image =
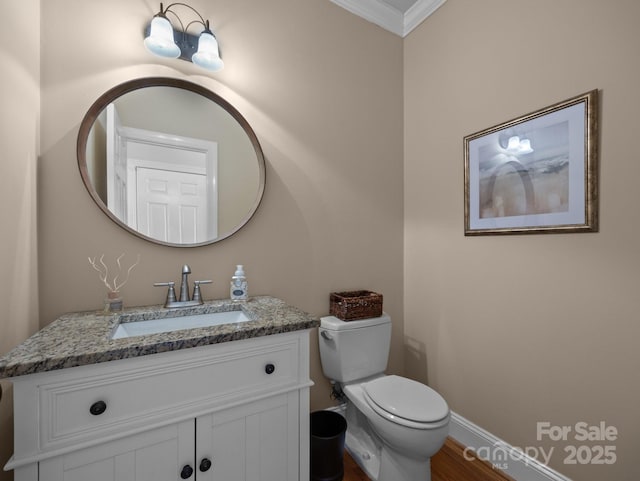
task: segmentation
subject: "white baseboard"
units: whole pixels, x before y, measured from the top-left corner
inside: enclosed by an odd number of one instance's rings
[[[450,433],[449,435],[463,445],[474,450],[480,458],[494,464],[505,473],[518,481],[571,481],[571,479],[550,468],[538,460],[526,454],[521,450],[510,445],[456,413],[451,412]]]

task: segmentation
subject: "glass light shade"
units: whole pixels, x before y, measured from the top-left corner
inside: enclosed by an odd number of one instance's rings
[[[525,154],[534,152],[533,151],[530,141],[529,139],[522,139],[520,142],[519,149],[519,153]]]
[[[508,141],[507,150],[510,151],[515,152],[519,150],[520,142],[520,140],[518,136],[511,136]]]
[[[174,33],[171,24],[167,18],[157,15],[152,19],[149,37],[145,37],[144,44],[149,51],[156,55],[171,58],[178,58],[182,52],[174,40]]]
[[[201,67],[211,71],[216,71],[220,70],[224,67],[224,63],[219,55],[218,43],[214,36],[206,30],[199,36],[198,48],[197,52],[192,57],[192,62]]]

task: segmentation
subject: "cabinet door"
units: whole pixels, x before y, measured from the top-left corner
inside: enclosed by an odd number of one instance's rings
[[[297,391],[292,393],[283,394],[196,418],[196,447],[197,481],[297,481],[299,466],[299,395]],[[211,468],[205,471],[199,469],[203,459],[211,460]]]
[[[194,421],[186,421],[122,439],[87,448],[40,462],[40,481],[173,481],[180,480],[180,474],[185,465],[195,470],[193,463],[194,448]]]

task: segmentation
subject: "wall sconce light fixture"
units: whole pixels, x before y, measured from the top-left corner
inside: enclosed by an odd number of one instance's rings
[[[224,63],[220,57],[218,42],[209,27],[209,21],[204,19],[193,7],[183,3],[172,3],[165,10],[160,2],[160,11],[153,18],[150,24],[145,31],[145,37],[144,44],[149,51],[156,55],[169,58],[182,58],[210,71],[218,71],[224,67]],[[177,6],[188,8],[196,14],[197,18],[184,25],[181,19],[174,11]],[[186,32],[192,24],[200,24],[204,29],[198,36]],[[175,31],[166,14],[170,14],[180,23],[181,31]]]

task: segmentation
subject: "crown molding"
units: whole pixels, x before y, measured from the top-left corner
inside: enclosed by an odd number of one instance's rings
[[[402,12],[379,0],[330,0],[334,3],[354,14],[391,32],[399,36],[403,36],[403,23],[404,17]]]
[[[423,21],[440,7],[447,0],[417,0],[408,11],[404,14],[399,10],[381,0],[331,0],[333,3],[338,5],[352,13],[393,33],[404,38],[408,34]]]
[[[415,28],[438,9],[447,0],[417,0],[411,8],[404,14],[404,21],[403,38],[407,35]]]

